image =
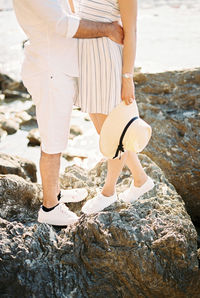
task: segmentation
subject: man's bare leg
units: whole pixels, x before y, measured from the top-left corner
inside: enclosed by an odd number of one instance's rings
[[[68,209],[63,203],[59,204],[57,196],[58,192],[59,180],[60,158],[61,154],[48,154],[41,151],[40,166],[40,170],[42,179],[43,193],[43,205],[40,209],[38,213],[38,222],[43,223],[59,226],[66,226],[74,223],[78,221],[78,216],[73,212]]]
[[[43,194],[43,204],[46,208],[50,208],[53,207],[58,204],[58,200],[57,196],[59,192],[59,179],[60,161],[61,153],[55,154],[48,154],[42,151],[41,150],[40,165],[40,171],[42,180]]]

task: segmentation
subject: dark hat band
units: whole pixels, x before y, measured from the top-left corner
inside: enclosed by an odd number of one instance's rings
[[[129,127],[135,120],[139,119],[139,117],[137,116],[133,118],[128,122],[123,131],[120,138],[119,144],[114,157],[112,158],[114,159],[118,157],[119,153],[120,152],[124,152],[123,141],[123,139]],[[120,156],[121,158],[121,155]]]

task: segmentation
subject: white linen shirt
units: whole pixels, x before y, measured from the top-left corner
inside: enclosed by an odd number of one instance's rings
[[[13,4],[17,19],[22,28],[30,41],[25,46],[25,57],[22,69],[25,70],[28,75],[45,71],[62,72],[74,77],[78,76],[78,52],[77,39],[73,38],[79,27],[80,19],[72,14],[69,5],[68,0],[13,0]]]

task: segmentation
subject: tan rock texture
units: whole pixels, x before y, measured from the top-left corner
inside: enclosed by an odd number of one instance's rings
[[[15,120],[10,119],[6,119],[0,123],[0,127],[7,132],[7,134],[11,135],[12,134],[16,133],[18,131],[19,127],[19,123]]]
[[[40,136],[38,128],[35,128],[30,130],[28,135],[27,137],[29,141],[28,146],[40,146],[41,142]]]
[[[152,139],[144,152],[164,171],[166,176],[175,187],[177,191],[185,201],[187,210],[194,220],[200,222],[200,131],[200,69],[180,71],[153,74],[135,74],[136,92],[136,97],[140,112],[141,117],[145,119],[152,127],[153,131]]]
[[[178,298],[187,297],[199,298],[200,284],[200,272],[198,265],[197,236],[196,231],[185,209],[183,201],[158,167],[146,155],[140,155],[141,161],[147,172],[155,181],[156,185],[154,189],[132,204],[125,204],[119,201],[100,213],[89,216],[82,215],[76,224],[65,229],[54,229],[48,225],[36,223],[37,211],[40,204],[40,188],[35,184],[26,182],[23,178],[12,175],[0,175],[0,196],[1,200],[0,211],[0,283],[1,295],[8,297],[105,297],[126,297],[130,298],[145,297],[153,298],[168,297]],[[97,182],[99,187],[103,181],[105,173],[105,162],[101,162],[90,172],[81,171],[79,167],[69,167],[65,179],[66,185],[73,180],[80,185],[85,185],[95,193],[98,187],[87,185]],[[129,173],[125,169],[123,180],[119,180],[118,191],[127,187],[131,179],[125,175]]]
[[[17,220],[17,221],[25,223],[33,222],[35,220],[35,216],[41,204],[42,199],[42,195],[41,186],[35,183],[31,183],[20,177],[16,175],[9,174],[7,175],[0,175],[0,217],[3,218],[8,219],[11,221]]]
[[[16,99],[25,100],[30,99],[30,97],[27,93],[27,91],[22,82],[18,82],[14,80],[7,75],[0,73],[0,89],[5,96],[5,101],[10,102],[8,101],[12,101]]]
[[[20,176],[29,181],[36,182],[37,180],[36,171],[37,173],[36,165],[31,161],[21,157],[17,156],[10,155],[2,153],[0,153],[0,174],[12,174]]]
[[[30,131],[30,130],[38,128],[38,126],[37,122],[36,117],[32,117],[31,119],[27,120],[21,122],[20,127],[21,130]]]
[[[82,135],[83,134],[82,130],[79,126],[75,125],[71,125],[70,128],[70,134],[74,135],[75,136]]]

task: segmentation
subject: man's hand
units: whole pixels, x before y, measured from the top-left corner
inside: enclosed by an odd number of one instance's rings
[[[120,44],[123,44],[124,34],[124,32],[122,26],[116,21],[110,24],[110,32],[108,34],[108,38],[109,38],[113,41]]]
[[[106,22],[96,22],[88,20],[82,19],[80,21],[79,27],[76,33],[73,37],[76,38],[94,38],[107,37],[119,44],[123,44],[123,42],[124,34],[123,29],[117,21],[115,22],[110,23]]]

